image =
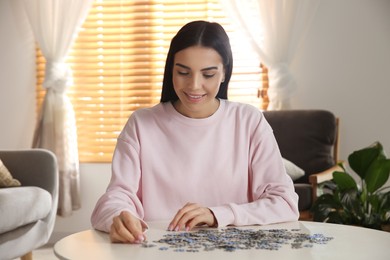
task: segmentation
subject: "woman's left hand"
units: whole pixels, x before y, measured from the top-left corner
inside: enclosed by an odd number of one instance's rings
[[[196,203],[187,203],[184,207],[179,210],[169,225],[168,230],[173,231],[177,231],[184,230],[188,231],[197,225],[201,225],[205,224],[211,227],[216,225],[217,222],[213,213],[209,208],[200,205]]]

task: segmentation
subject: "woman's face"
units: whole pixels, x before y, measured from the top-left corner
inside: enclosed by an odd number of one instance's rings
[[[173,83],[174,89],[179,99],[174,105],[178,112],[188,117],[195,118],[206,118],[213,114],[219,107],[219,102],[216,98],[220,85],[224,79],[224,69],[221,56],[214,49],[200,46],[192,46],[175,53],[173,68]]]

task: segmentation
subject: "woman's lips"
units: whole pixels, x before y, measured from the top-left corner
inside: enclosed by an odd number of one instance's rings
[[[205,96],[207,95],[205,94],[201,95],[197,94],[191,94],[185,93],[189,100],[194,101],[199,101]]]

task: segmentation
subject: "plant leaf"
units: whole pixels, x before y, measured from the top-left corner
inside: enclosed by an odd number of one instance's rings
[[[355,151],[351,154],[349,155],[348,160],[350,166],[352,170],[356,172],[362,179],[365,179],[366,174],[371,164],[378,156],[378,155],[382,155],[383,157],[383,148],[381,144],[382,143],[376,142],[371,145],[371,146]]]
[[[381,196],[376,194],[373,194],[369,196],[368,199],[367,199],[371,206],[371,212],[377,213],[378,212],[381,210]]]
[[[332,194],[327,193],[320,196],[317,199],[313,204],[310,210],[313,215],[313,220],[316,221],[321,222],[325,221],[328,217],[329,213],[338,209],[341,209],[342,207],[337,197]]]
[[[357,190],[355,189],[350,189],[339,194],[341,204],[343,205],[343,208],[349,210],[347,211],[355,212],[355,213],[359,211],[360,205],[360,201],[358,195],[359,195]]]
[[[390,211],[390,190],[389,192],[383,193],[378,194],[380,205],[379,204],[380,209],[382,212],[386,212]]]
[[[355,180],[348,174],[344,172],[336,171],[334,172],[333,173],[333,181],[337,184],[338,188],[341,192],[352,189],[357,190],[358,190],[358,187]]]
[[[350,223],[350,222],[347,216],[341,211],[331,211],[333,212],[329,212],[328,217],[326,221],[326,222],[330,223],[341,224],[346,224]]]
[[[365,178],[365,180],[367,187],[367,191],[371,193],[375,192],[378,189],[384,185],[387,181],[389,177],[390,171],[390,159],[384,159],[380,158],[373,161],[371,165],[367,171]]]

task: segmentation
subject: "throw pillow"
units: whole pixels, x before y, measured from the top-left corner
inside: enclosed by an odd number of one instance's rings
[[[290,161],[284,158],[282,158],[286,169],[287,174],[290,176],[293,181],[297,180],[298,179],[303,176],[304,176],[305,173],[304,170],[299,167]]]
[[[9,171],[0,159],[0,188],[9,187],[21,186],[21,184],[18,180],[13,178],[13,177]]]

